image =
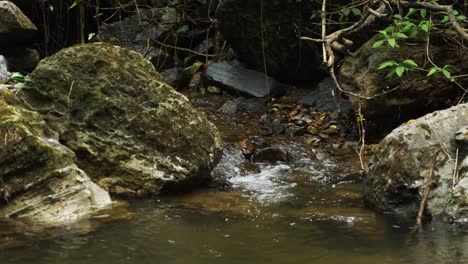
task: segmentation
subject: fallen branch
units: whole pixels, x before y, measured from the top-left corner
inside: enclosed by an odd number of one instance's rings
[[[426,181],[420,206],[416,221],[416,228],[418,228],[421,224],[422,219],[424,211],[427,201],[429,193],[431,189],[434,168],[437,160],[437,156],[441,150],[441,148],[437,148],[434,152],[432,158],[428,176],[426,180]]]

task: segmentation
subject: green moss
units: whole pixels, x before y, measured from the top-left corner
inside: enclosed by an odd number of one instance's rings
[[[140,193],[158,193],[166,182],[186,182],[196,178],[209,178],[209,172],[216,164],[221,155],[222,146],[218,131],[206,118],[203,114],[193,108],[187,98],[177,92],[171,87],[159,80],[159,75],[151,63],[135,52],[103,43],[95,43],[86,45],[78,45],[64,50],[42,61],[31,75],[20,94],[21,98],[33,109],[40,112],[51,127],[60,134],[60,139],[77,154],[78,164],[93,178],[112,191],[111,185],[118,185],[129,192]],[[159,176],[158,172],[165,177]]]

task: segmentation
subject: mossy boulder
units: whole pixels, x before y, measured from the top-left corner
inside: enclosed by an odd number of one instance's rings
[[[222,144],[218,131],[206,118],[204,114],[194,109],[188,99],[163,82],[151,63],[136,52],[104,43],[94,43],[71,47],[43,60],[31,75],[19,95],[33,109],[41,113],[47,122],[60,136],[60,141],[76,153],[79,165],[101,186],[113,193],[128,196],[142,196],[160,193],[163,190],[178,190],[190,188],[211,178],[210,173],[221,157],[222,151]]]
[[[381,211],[395,213],[399,215],[415,217],[418,211],[423,191],[432,163],[432,158],[437,149],[440,148],[434,167],[433,180],[426,210],[428,214],[435,216],[441,216],[442,220],[451,221],[464,221],[468,216],[468,176],[463,165],[467,157],[466,140],[461,140],[468,121],[468,104],[461,104],[445,110],[437,111],[403,125],[394,130],[381,141],[374,155],[369,162],[369,168],[366,174],[364,192],[365,198],[369,205]]]
[[[75,165],[75,155],[71,150],[59,143],[57,133],[48,128],[41,115],[23,108],[19,99],[6,89],[0,89],[0,217],[27,218],[46,223],[60,224],[81,219],[92,213],[97,208],[110,205],[111,201],[107,192],[92,182],[86,174]]]
[[[349,56],[343,62],[339,70],[339,80],[343,89],[372,99],[365,99],[350,95],[350,99],[355,109],[360,109],[369,126],[368,132],[373,133],[386,134],[403,122],[419,117],[436,110],[444,109],[459,96],[463,93],[458,86],[439,72],[427,78],[427,72],[417,69],[405,72],[401,78],[395,75],[386,79],[386,75],[395,67],[389,67],[383,70],[378,69],[383,62],[393,60],[400,63],[407,59],[412,59],[423,69],[428,69],[433,66],[428,59],[425,41],[410,39],[405,42],[399,41],[399,48],[392,48],[385,45],[375,48],[371,46],[380,39],[380,35],[375,35],[358,50],[355,56]],[[447,42],[439,36],[432,36],[429,50],[431,59],[439,65],[452,65],[451,69],[453,77],[468,72],[468,52],[459,49],[458,43]],[[457,81],[463,86],[468,86],[468,77],[461,76]]]

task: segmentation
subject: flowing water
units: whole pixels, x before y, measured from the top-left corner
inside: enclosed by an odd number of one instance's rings
[[[448,225],[432,224],[413,234],[406,224],[380,216],[364,208],[360,194],[360,183],[327,184],[321,180],[329,173],[336,173],[340,163],[335,160],[303,160],[296,164],[260,164],[260,171],[244,175],[237,169],[242,157],[231,149],[225,156],[219,168],[230,175],[229,180],[231,187],[226,190],[207,189],[180,196],[130,202],[131,219],[103,223],[101,218],[65,228],[49,230],[35,230],[31,227],[9,222],[0,223],[1,246],[0,251],[0,264],[43,263],[51,264],[96,263],[136,263],[140,264],[153,263],[225,263],[348,263],[468,263],[468,234],[465,230]]]
[[[253,164],[245,160],[234,143],[236,139],[225,139],[228,143],[222,161],[213,173],[222,181],[221,188],[215,187],[183,195],[155,198],[142,201],[130,201],[128,206],[110,216],[103,212],[91,220],[61,228],[45,228],[22,222],[7,220],[0,221],[0,264],[79,264],[84,263],[107,264],[166,264],[253,263],[257,264],[302,263],[352,264],[397,263],[468,263],[468,231],[460,227],[435,223],[424,225],[418,232],[413,232],[410,224],[378,214],[365,208],[361,194],[361,184],[353,176],[358,169],[356,158],[342,158],[328,154],[323,151],[316,151],[311,155],[300,149],[300,145],[289,142],[285,148],[295,156],[294,161],[273,164],[263,163]]]

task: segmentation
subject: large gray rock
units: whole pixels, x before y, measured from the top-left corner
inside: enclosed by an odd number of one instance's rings
[[[243,63],[259,71],[264,71],[264,63],[268,74],[282,81],[299,81],[316,80],[320,78],[322,74],[319,68],[321,64],[320,51],[314,43],[300,40],[301,31],[312,28],[310,17],[313,10],[310,6],[310,1],[282,0],[224,0],[219,5],[216,12],[219,28],[223,36],[231,46]],[[263,13],[263,21],[260,20],[262,11]],[[263,25],[263,38],[261,31]]]
[[[16,5],[9,1],[0,1],[0,47],[5,46],[14,46],[19,44],[32,43],[38,32],[36,27],[23,13]]]
[[[154,44],[153,40],[157,40],[166,44],[173,45],[172,38],[170,34],[176,31],[180,19],[175,8],[164,7],[166,8],[155,8],[148,10],[142,9],[139,13],[124,19],[120,21],[109,24],[103,24],[100,28],[100,33],[98,37],[101,41],[109,42],[138,52],[144,55],[146,59],[150,60],[158,70],[163,70],[172,67],[174,63],[170,50],[166,47],[162,47]]]
[[[111,201],[108,193],[92,182],[86,174],[75,165],[75,155],[71,150],[59,143],[57,134],[49,128],[38,113],[24,109],[15,95],[5,89],[0,89],[0,136],[1,140],[0,157],[0,217],[25,218],[46,224],[59,225],[76,221],[87,217],[98,209],[109,206]]]
[[[274,79],[254,70],[250,70],[238,65],[232,65],[224,63],[214,63],[207,66],[204,72],[204,85],[214,85],[235,94],[239,94],[254,97],[266,97],[270,96],[277,97],[282,96],[286,91],[286,85],[279,83]]]
[[[71,47],[43,60],[32,73],[19,94],[32,108],[43,114],[47,123],[60,134],[60,140],[76,153],[79,165],[101,186],[112,193],[130,196],[140,196],[157,194],[164,190],[192,188],[196,185],[210,179],[210,171],[217,164],[222,152],[222,143],[217,129],[206,119],[205,115],[194,109],[188,99],[160,80],[152,64],[137,52],[104,43],[94,43]]]
[[[395,213],[407,216],[415,216],[418,210],[425,184],[431,164],[432,157],[437,148],[441,147],[442,151],[438,155],[434,168],[433,185],[429,197],[426,211],[430,214],[443,216],[446,221],[463,221],[468,215],[468,175],[464,169],[466,161],[467,145],[460,143],[465,141],[460,139],[463,134],[460,130],[468,125],[468,104],[462,104],[445,110],[435,112],[403,125],[394,130],[381,141],[375,154],[369,162],[369,168],[366,174],[364,192],[367,202],[372,206],[382,211]],[[457,167],[456,161],[462,165]]]
[[[454,99],[461,94],[458,86],[439,73],[426,77],[427,71],[416,70],[405,73],[400,79],[395,75],[391,78],[385,77],[392,67],[384,70],[378,70],[380,64],[389,60],[401,62],[407,59],[412,59],[422,68],[428,69],[432,66],[427,60],[426,42],[400,43],[400,48],[392,48],[385,45],[376,48],[372,48],[373,43],[380,38],[376,35],[368,41],[357,51],[356,56],[349,56],[343,62],[339,72],[340,83],[343,89],[366,97],[375,97],[369,100],[349,95],[355,110],[359,108],[367,123],[373,123],[378,131],[389,131],[407,120],[419,117],[427,113],[447,107],[447,102]],[[458,44],[451,44],[432,36],[430,51],[432,60],[439,65],[454,65],[450,68],[453,76],[463,74],[468,71],[468,51],[460,50]],[[468,84],[468,77],[462,77],[456,80],[466,88]],[[447,54],[457,54],[455,57]]]

